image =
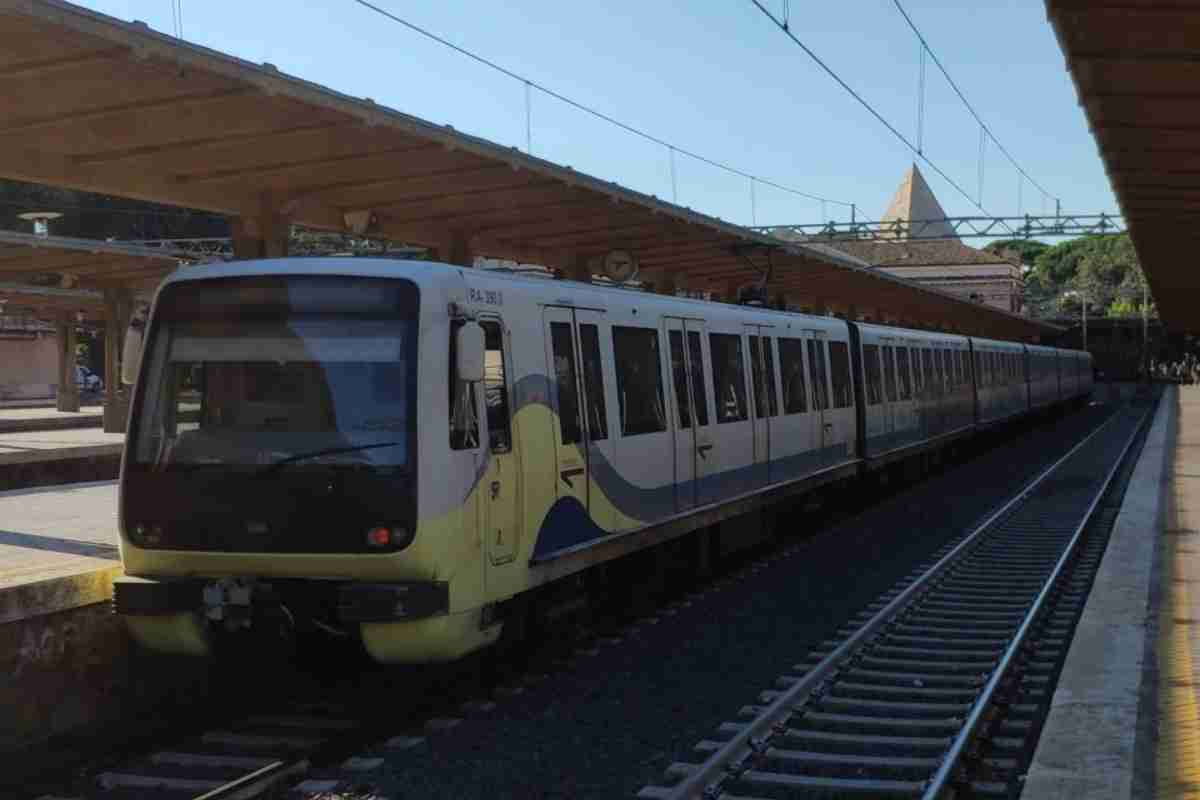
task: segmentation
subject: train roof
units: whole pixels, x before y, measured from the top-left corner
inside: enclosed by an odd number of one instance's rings
[[[477,269],[424,260],[330,256],[326,257],[291,257],[205,264],[182,267],[167,277],[162,286],[188,281],[259,275],[337,275],[402,279],[411,280],[419,286],[462,289],[464,280],[504,287],[520,286],[553,303],[557,292],[582,293],[596,298],[595,303],[661,304],[682,308],[693,307],[696,314],[740,316],[745,314],[766,315],[790,320],[801,319],[807,324],[835,329],[845,329],[847,322],[841,319],[754,306],[746,306],[645,292],[613,285],[605,285],[522,274],[498,269]],[[964,342],[968,339],[991,345],[1022,346],[1016,342],[861,322],[856,324],[861,330],[895,334],[900,331],[907,337],[925,340]],[[1060,348],[1038,345],[1024,345],[1032,352],[1060,352]],[[577,303],[578,295],[561,300]]]

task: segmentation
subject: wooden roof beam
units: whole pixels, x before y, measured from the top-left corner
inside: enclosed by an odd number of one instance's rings
[[[175,182],[192,185],[233,181],[243,181],[249,178],[261,178],[275,176],[285,176],[296,172],[305,173],[311,169],[334,166],[342,169],[349,165],[360,165],[364,163],[381,162],[378,166],[385,166],[387,161],[405,156],[424,155],[443,150],[438,145],[419,143],[381,150],[333,156],[290,159],[257,166],[249,166],[209,171],[198,171],[178,173],[175,177]]]
[[[507,165],[488,165],[484,166],[453,167],[392,176],[383,176],[361,181],[339,181],[323,186],[307,187],[292,199],[297,204],[314,201],[346,209],[362,209],[389,206],[415,200],[443,197],[448,194],[447,187],[453,186],[454,190],[451,194],[464,194],[489,190],[499,191],[531,185],[547,186],[561,184],[543,176],[515,169]]]
[[[585,193],[568,190],[550,183],[530,184],[522,186],[451,193],[432,198],[421,198],[371,206],[371,209],[396,220],[477,220],[472,225],[482,231],[506,230],[510,224],[519,224],[524,219],[532,218],[530,225],[548,221],[572,219],[579,210],[589,217],[590,211],[603,209],[599,202]],[[563,214],[552,213],[565,209]]]
[[[39,79],[65,72],[88,68],[111,61],[117,58],[130,56],[130,49],[123,47],[113,47],[69,56],[6,64],[0,67],[0,81],[18,79]]]
[[[16,121],[0,125],[0,135],[23,134],[38,130],[106,119],[114,116],[165,108],[176,109],[186,106],[193,108],[225,102],[252,94],[252,89],[234,88],[190,94],[177,95],[169,98],[134,102]]]
[[[246,132],[228,133],[157,144],[95,152],[72,156],[73,162],[83,165],[136,161],[165,156],[174,156],[224,148],[233,145],[251,144],[259,142],[269,142],[276,145],[280,139],[320,132],[331,132],[358,127],[359,123],[320,122],[306,125],[291,125]]]

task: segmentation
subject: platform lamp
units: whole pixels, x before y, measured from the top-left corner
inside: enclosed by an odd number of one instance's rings
[[[36,236],[45,237],[49,235],[49,221],[60,218],[64,215],[60,212],[48,211],[33,211],[18,214],[19,218],[33,223],[33,231]]]

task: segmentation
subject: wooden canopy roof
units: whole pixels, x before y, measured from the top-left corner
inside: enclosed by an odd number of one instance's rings
[[[48,277],[59,288],[79,288],[101,290],[106,288],[152,286],[182,263],[196,260],[189,255],[167,247],[153,248],[103,241],[57,236],[45,236],[0,230],[0,282],[46,285]]]
[[[72,321],[86,324],[99,325],[105,317],[104,297],[100,291],[85,289],[64,289],[52,287],[39,287],[0,281],[0,317],[29,317],[48,322]]]
[[[1200,247],[1200,38],[1200,3],[1195,0],[1047,0],[1047,9],[1088,120],[1164,323],[1173,330],[1200,333],[1200,274],[1196,262]]]
[[[270,65],[257,65],[157,33],[140,23],[127,23],[57,0],[0,0],[0,176],[225,213],[251,231],[290,222],[342,231],[356,219],[369,219],[372,231],[389,239],[437,247],[441,258],[460,251],[574,270],[614,248],[632,251],[645,273],[667,276],[668,282],[727,295],[732,285],[757,281],[760,269],[771,264],[769,291],[803,305],[854,306],[868,314],[988,336],[1032,339],[1059,329],[891,277],[829,247],[785,242],[505,147],[283,74]]]

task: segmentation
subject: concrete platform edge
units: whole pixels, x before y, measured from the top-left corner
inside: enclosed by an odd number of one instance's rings
[[[1160,535],[1166,514],[1167,475],[1178,416],[1178,386],[1165,389],[1122,503],[1110,541],[1071,646],[1021,796],[1022,800],[1064,800],[1147,797],[1153,794],[1154,720],[1156,606],[1161,570]]]
[[[0,588],[0,625],[99,603],[107,603],[112,597],[113,580],[122,574],[122,567],[115,562],[111,567],[102,567],[67,575],[57,576],[33,582]]]

